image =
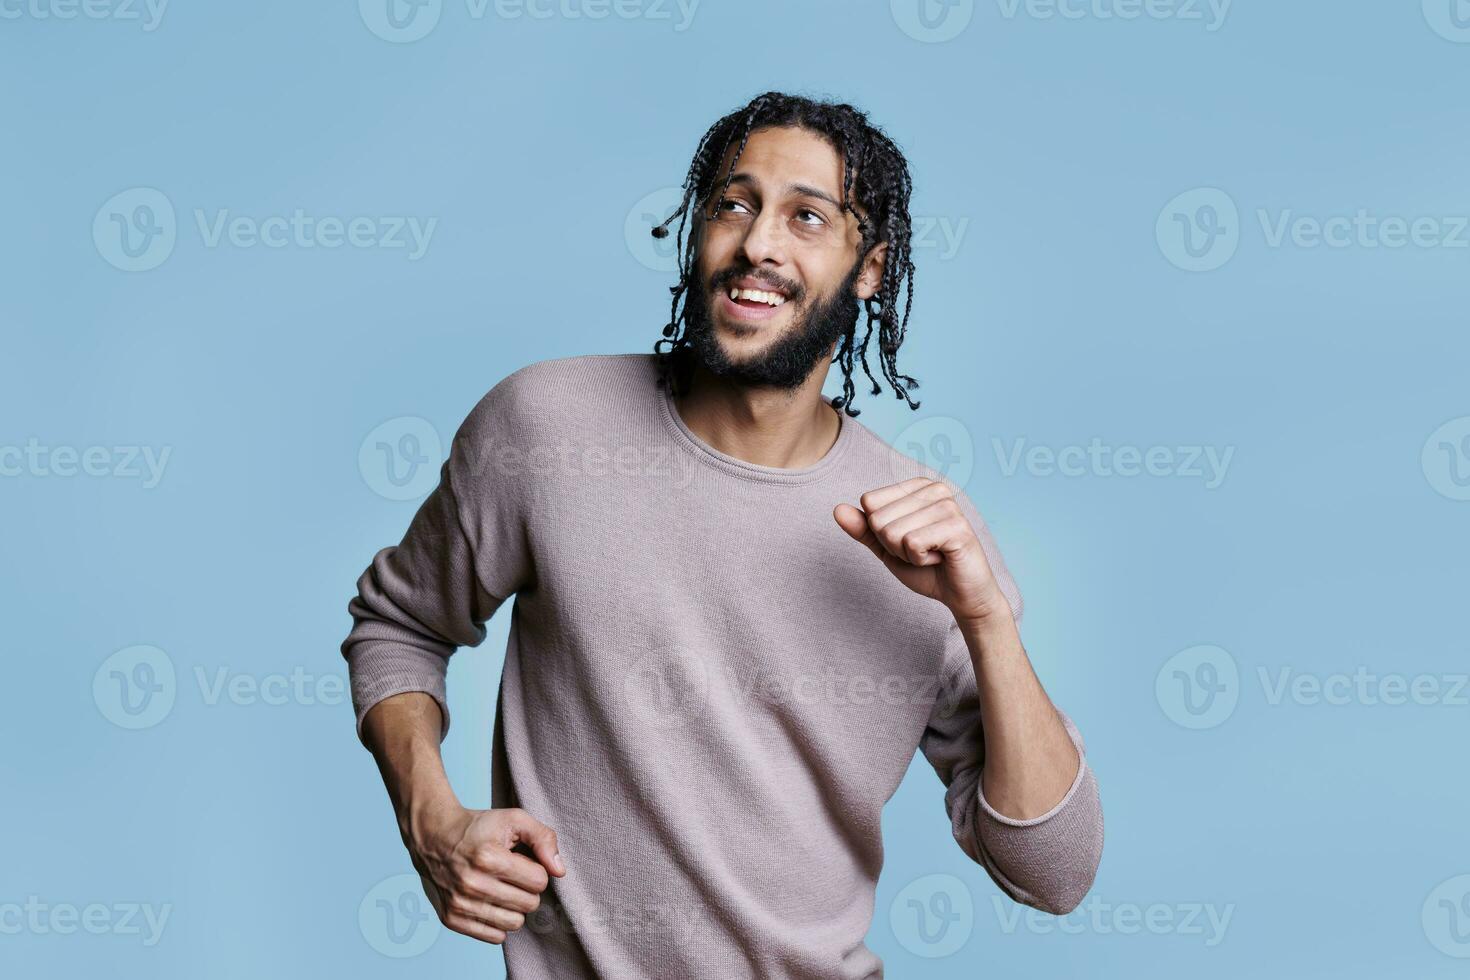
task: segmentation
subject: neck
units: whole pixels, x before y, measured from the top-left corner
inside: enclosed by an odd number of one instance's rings
[[[830,360],[823,358],[797,389],[760,388],[735,384],[712,374],[701,364],[693,364],[687,388],[673,401],[688,428],[713,449],[755,465],[792,469],[804,468],[818,463],[834,445],[842,424],[837,411],[821,395]]]

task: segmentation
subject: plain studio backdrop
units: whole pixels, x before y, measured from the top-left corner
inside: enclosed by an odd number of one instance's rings
[[[835,97],[865,108],[908,154],[914,177],[916,297],[899,366],[922,381],[919,412],[859,385],[861,420],[898,447],[940,463],[985,514],[1027,600],[1023,638],[1046,689],[1085,733],[1106,816],[1106,851],[1091,895],[1062,919],[1011,904],[950,838],[939,781],[920,756],[885,813],[886,858],[869,942],[895,977],[1461,977],[1470,948],[1465,594],[1470,533],[1470,238],[1466,181],[1470,13],[1454,0],[1373,4],[1106,0],[811,3],[551,0],[211,4],[8,0],[0,5],[0,495],[5,681],[0,699],[0,968],[7,976],[292,977],[500,976],[500,951],[441,929],[401,876],[411,871],[372,759],[355,740],[340,653],[354,581],[375,550],[399,540],[464,413],[502,376],[549,356],[650,350],[668,316],[673,257],[646,229],[669,213],[699,137],[713,120],[768,88]],[[510,606],[451,664],[448,768],[467,805],[489,805],[489,740]]]

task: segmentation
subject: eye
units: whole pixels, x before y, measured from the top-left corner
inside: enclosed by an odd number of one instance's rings
[[[748,211],[743,203],[736,199],[726,198],[717,205],[716,214],[734,213],[723,210],[727,204],[739,207]]]
[[[826,224],[825,219],[818,213],[808,208],[800,208],[797,213],[798,219],[802,215],[808,215],[815,219],[815,221],[809,222],[799,222],[813,228]]]

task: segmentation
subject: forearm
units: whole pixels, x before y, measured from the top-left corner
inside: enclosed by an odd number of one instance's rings
[[[363,722],[364,739],[376,760],[396,814],[401,834],[407,844],[425,819],[459,804],[445,772],[440,749],[442,715],[437,701],[428,694],[413,690],[386,698],[368,710]]]
[[[987,803],[1001,815],[1024,821],[1047,813],[1061,801],[1076,779],[1082,760],[1058,713],[1035,674],[1013,618],[1007,612],[982,623],[960,624],[976,675],[985,745],[985,758],[981,775],[981,790]]]

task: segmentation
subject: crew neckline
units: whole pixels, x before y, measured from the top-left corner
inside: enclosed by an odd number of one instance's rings
[[[822,477],[833,469],[844,455],[854,438],[854,424],[841,410],[831,406],[831,399],[823,394],[822,399],[838,416],[839,430],[835,441],[822,458],[809,466],[797,468],[771,467],[747,461],[719,451],[705,442],[689,428],[678,411],[672,396],[666,387],[658,385],[658,399],[664,420],[679,443],[687,450],[710,466],[735,476],[757,482],[792,485],[809,483]]]

